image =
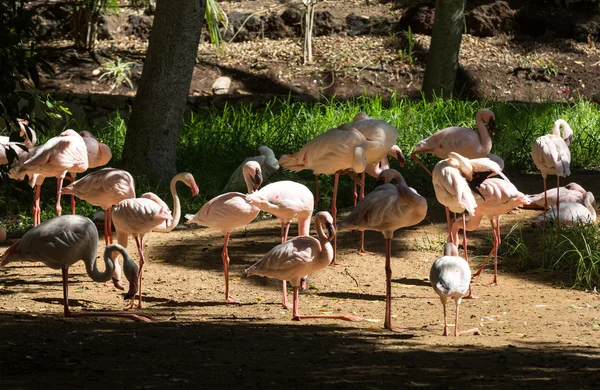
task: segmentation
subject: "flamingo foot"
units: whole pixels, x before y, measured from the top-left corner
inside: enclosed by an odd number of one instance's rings
[[[488,284],[485,285],[488,287],[493,287],[498,286],[498,284],[496,280],[493,281]]]
[[[441,336],[449,336],[449,331],[447,325],[446,327],[445,325],[443,335]]]
[[[285,303],[287,304],[282,304],[282,308],[287,310],[291,310],[292,309],[292,305]]]
[[[359,249],[358,254],[362,256],[365,256],[374,255],[374,252],[367,251],[363,248],[361,249]]]
[[[481,275],[482,271],[481,269],[479,270],[473,274],[472,275],[472,281],[475,278],[479,277]]]
[[[471,286],[469,286],[469,293],[468,295],[463,297],[463,299],[479,299],[480,297],[473,294],[473,292]]]
[[[455,332],[455,336],[459,336],[463,334],[472,333],[475,335],[482,335],[482,334],[478,328],[475,328],[471,329],[459,332]]]
[[[240,304],[240,301],[239,301],[234,298],[230,296],[228,296],[225,302],[227,303],[225,304]]]
[[[339,319],[347,321],[355,322],[362,321],[362,318],[350,315],[297,315],[292,318],[293,321],[300,321],[303,319]]]
[[[347,265],[337,262],[335,260],[329,265],[334,266],[339,266],[346,267]]]

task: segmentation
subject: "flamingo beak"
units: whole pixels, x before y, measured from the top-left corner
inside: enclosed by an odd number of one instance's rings
[[[192,180],[191,185],[192,197],[194,197],[198,195],[199,193],[199,188],[196,182]]]
[[[566,139],[563,139],[569,148],[572,141],[573,135],[569,135]]]
[[[490,119],[488,123],[488,132],[491,134],[495,132],[495,128],[496,128],[495,124],[495,120],[494,119]]]
[[[261,171],[257,169],[255,172],[255,176],[252,179],[254,186],[254,190],[256,190],[262,185],[263,179]]]
[[[326,222],[326,227],[328,231],[328,238],[330,242],[335,236],[335,229],[332,223],[330,222]]]
[[[397,159],[401,168],[405,165],[406,160],[405,157],[402,152],[398,152],[397,155]]]

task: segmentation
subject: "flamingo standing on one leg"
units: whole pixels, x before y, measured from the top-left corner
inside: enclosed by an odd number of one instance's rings
[[[186,224],[195,223],[220,230],[224,236],[224,243],[221,256],[223,262],[225,282],[225,293],[226,303],[240,303],[229,294],[229,267],[230,259],[228,255],[228,244],[231,231],[235,229],[246,225],[255,219],[259,212],[259,208],[250,204],[246,200],[246,195],[238,192],[230,192],[218,196],[205,203],[199,211],[194,215],[186,215],[187,220]],[[259,188],[262,183],[261,165],[255,161],[249,161],[244,165],[243,170],[244,179],[246,183],[248,193],[252,194]]]
[[[459,309],[462,299],[467,293],[469,289],[471,277],[471,270],[466,260],[458,256],[458,251],[456,246],[452,243],[447,243],[444,247],[444,256],[437,259],[433,264],[431,268],[429,278],[434,290],[439,296],[443,306],[444,316],[444,331],[443,336],[449,336],[446,311],[446,305],[448,298],[454,298],[456,306],[454,336],[457,337],[462,334],[469,333],[479,335],[482,333],[476,328],[470,329],[465,331],[459,332],[458,328],[459,316]]]
[[[39,199],[41,183],[45,177],[57,177],[57,200],[56,207],[57,215],[60,216],[62,212],[62,208],[60,204],[62,183],[68,171],[74,179],[76,173],[84,172],[88,167],[88,162],[87,149],[84,141],[82,137],[74,131],[69,129],[35,149],[32,154],[18,169],[15,175],[22,179],[26,175],[37,178],[32,180],[36,188],[34,206],[34,226],[40,223],[40,214]]]
[[[339,180],[339,173],[348,173],[354,180],[358,181],[357,173],[362,173],[366,166],[366,155],[368,148],[368,143],[364,135],[359,131],[350,126],[343,125],[339,128],[330,129],[307,143],[301,150],[294,154],[282,156],[279,161],[280,165],[289,170],[296,172],[306,169],[311,169],[316,176],[316,191],[317,195],[314,202],[318,204],[319,200],[318,174],[334,174],[334,182],[331,212],[335,222],[337,215],[337,209],[336,205]],[[332,264],[336,265],[335,255],[338,241],[334,237],[334,259]]]
[[[69,267],[80,260],[84,261],[87,273],[95,282],[105,282],[109,280],[114,270],[114,264],[110,258],[110,254],[114,251],[120,252],[124,259],[124,272],[130,282],[129,290],[125,298],[134,297],[137,290],[138,267],[129,256],[125,248],[119,245],[109,245],[105,248],[104,255],[105,271],[99,271],[96,262],[98,247],[98,235],[96,227],[92,221],[82,216],[76,215],[67,215],[48,220],[30,230],[17,242],[10,247],[1,258],[0,266],[4,266],[9,263],[21,261],[32,262],[41,262],[52,269],[61,269],[63,279],[64,313],[65,317],[78,317],[105,316],[126,318],[138,321],[150,321],[147,317],[130,313],[108,312],[70,312],[68,302],[68,271]]]
[[[127,248],[128,235],[132,234],[135,240],[140,258],[139,276],[138,278],[139,292],[138,308],[142,309],[142,285],[143,269],[145,262],[145,258],[143,248],[143,241],[145,234],[149,233],[153,228],[165,220],[172,221],[172,216],[166,205],[154,193],[147,193],[138,198],[125,199],[113,206],[113,219],[119,243]],[[134,304],[135,297],[131,298],[130,309]],[[160,203],[155,200],[157,197]]]
[[[501,243],[500,224],[500,219],[502,215],[507,213],[517,207],[523,205],[527,205],[530,201],[528,197],[517,189],[511,182],[497,178],[488,178],[480,184],[478,188],[479,194],[475,195],[477,206],[475,209],[475,214],[469,218],[465,225],[463,220],[458,220],[453,223],[452,228],[452,237],[449,238],[449,242],[458,243],[458,231],[464,226],[467,231],[473,231],[480,225],[481,219],[485,216],[490,220],[493,236],[493,247],[485,260],[473,277],[479,276],[490,258],[494,253],[494,277],[491,285],[497,285],[497,273],[498,249]]]
[[[566,121],[560,119],[555,121],[552,130],[552,134],[545,135],[537,138],[533,145],[531,155],[536,166],[540,171],[542,175],[545,194],[547,191],[546,179],[548,174],[557,175],[557,198],[556,205],[558,213],[560,213],[560,198],[559,187],[560,177],[566,177],[570,175],[570,165],[571,157],[569,148],[573,137],[572,130]],[[545,196],[544,210],[548,208],[547,196]],[[562,127],[562,136],[559,132]]]
[[[298,236],[309,236],[310,226],[310,222],[314,206],[314,197],[310,190],[304,185],[291,181],[280,181],[267,185],[260,190],[246,196],[246,201],[250,204],[277,217],[281,223],[281,243],[287,241],[290,223],[296,217],[298,221]],[[283,293],[282,302],[284,308],[289,309],[290,307],[287,302],[287,296],[286,281],[283,279],[282,284]]]
[[[126,171],[114,168],[104,168],[88,174],[82,178],[61,189],[61,194],[69,194],[84,200],[93,205],[101,207],[104,211],[104,235],[105,245],[113,244],[112,225],[112,206],[125,199],[135,198],[135,186],[133,177]],[[119,289],[123,288],[121,284],[121,269],[117,258],[114,258],[115,268],[112,281],[115,287]]]
[[[415,150],[411,153],[411,157],[426,171],[431,175],[431,171],[418,159],[417,154],[426,153],[431,153],[442,159],[447,158],[450,152],[455,152],[467,158],[471,159],[484,157],[490,153],[492,146],[492,141],[490,136],[495,130],[495,116],[492,111],[485,109],[480,109],[476,115],[476,123],[478,134],[471,129],[459,127],[449,127],[438,131],[429,137],[421,141],[416,145]]]
[[[583,204],[586,193],[585,189],[575,182],[571,182],[565,186],[558,189],[558,198],[560,203],[579,203]],[[545,210],[543,205],[547,202],[549,207],[555,207],[557,203],[556,191],[552,189],[541,193],[533,195],[529,195],[530,204],[522,206],[526,209]]]
[[[327,212],[318,212],[315,217],[315,222],[318,239],[308,236],[300,236],[280,244],[272,249],[259,261],[245,270],[248,276],[256,275],[274,278],[290,282],[294,288],[293,303],[293,320],[300,321],[301,319],[318,318],[342,319],[349,321],[359,321],[360,318],[348,315],[300,315],[298,309],[298,293],[301,281],[305,276],[327,267],[333,259],[333,249],[331,243],[335,234],[335,229],[332,216]]]
[[[401,228],[415,225],[419,223],[425,218],[427,211],[427,201],[413,189],[408,186],[400,173],[392,168],[382,172],[378,179],[378,183],[385,183],[378,186],[361,200],[349,215],[345,217],[339,225],[339,229],[375,230],[381,232],[386,240],[386,297],[385,328],[393,330],[391,310],[391,278],[392,274],[391,263],[391,244],[394,231]],[[389,182],[394,179],[398,181],[395,185]]]

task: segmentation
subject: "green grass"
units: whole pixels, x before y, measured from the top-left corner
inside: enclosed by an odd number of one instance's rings
[[[445,127],[460,126],[475,128],[475,112],[482,108],[491,109],[496,115],[496,131],[492,152],[503,157],[508,170],[535,170],[530,154],[532,144],[538,136],[549,133],[555,119],[562,118],[569,122],[575,133],[571,149],[573,170],[600,168],[600,114],[596,105],[583,100],[571,104],[561,103],[536,104],[501,102],[487,102],[437,99],[431,102],[394,97],[388,101],[378,98],[361,97],[354,100],[339,101],[331,100],[315,103],[293,102],[289,100],[274,100],[261,109],[231,107],[208,109],[193,114],[182,125],[179,138],[177,166],[179,172],[190,171],[200,185],[200,196],[193,200],[188,199],[189,190],[181,189],[183,213],[196,212],[204,202],[220,193],[230,174],[246,157],[255,155],[258,147],[264,145],[271,147],[277,156],[297,151],[308,141],[328,129],[349,121],[360,111],[387,121],[396,127],[400,134],[397,142],[409,160],[402,171],[409,184],[427,197],[433,194],[429,176],[409,159],[409,155],[418,141]],[[96,136],[111,147],[114,156],[110,166],[121,167],[121,159],[126,129],[125,121],[118,113],[105,127],[90,129]],[[31,193],[27,186],[21,185],[15,190],[17,198],[7,202],[6,216],[24,212],[29,216]],[[148,179],[136,177],[138,194],[151,190],[171,203],[168,187],[153,187]],[[351,206],[351,181],[345,177],[341,179],[338,203],[342,207]],[[314,190],[314,177],[309,170],[296,174],[282,172],[279,179],[291,179],[301,182]],[[321,177],[323,197],[320,208],[330,207],[332,178]],[[51,209],[55,198],[53,185],[49,183],[44,186],[43,200],[45,209]],[[421,160],[432,167],[438,159],[426,154]],[[375,182],[369,179],[367,191]],[[69,127],[84,129],[71,123]],[[64,128],[56,128],[57,135]]]
[[[515,224],[503,241],[506,249],[506,258],[510,259],[507,265],[521,271],[535,269],[558,272],[568,280],[572,287],[589,290],[597,289],[600,285],[600,226],[596,224],[591,224],[568,226],[563,224],[558,228],[554,225],[550,225],[543,235],[539,228],[525,227]]]

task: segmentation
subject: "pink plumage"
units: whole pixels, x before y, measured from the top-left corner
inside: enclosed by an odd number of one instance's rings
[[[109,147],[105,144],[101,142],[96,138],[90,132],[86,131],[82,131],[80,134],[84,141],[86,146],[88,156],[89,168],[93,168],[105,165],[110,161],[112,157],[112,153]]]
[[[529,195],[530,203],[529,205],[524,205],[523,208],[542,210],[544,210],[544,205],[546,201],[549,207],[553,207],[556,206],[558,198],[560,203],[578,203],[583,204],[584,198],[587,191],[577,183],[572,182],[558,189],[558,197],[555,189],[551,189],[541,193],[532,195]]]

